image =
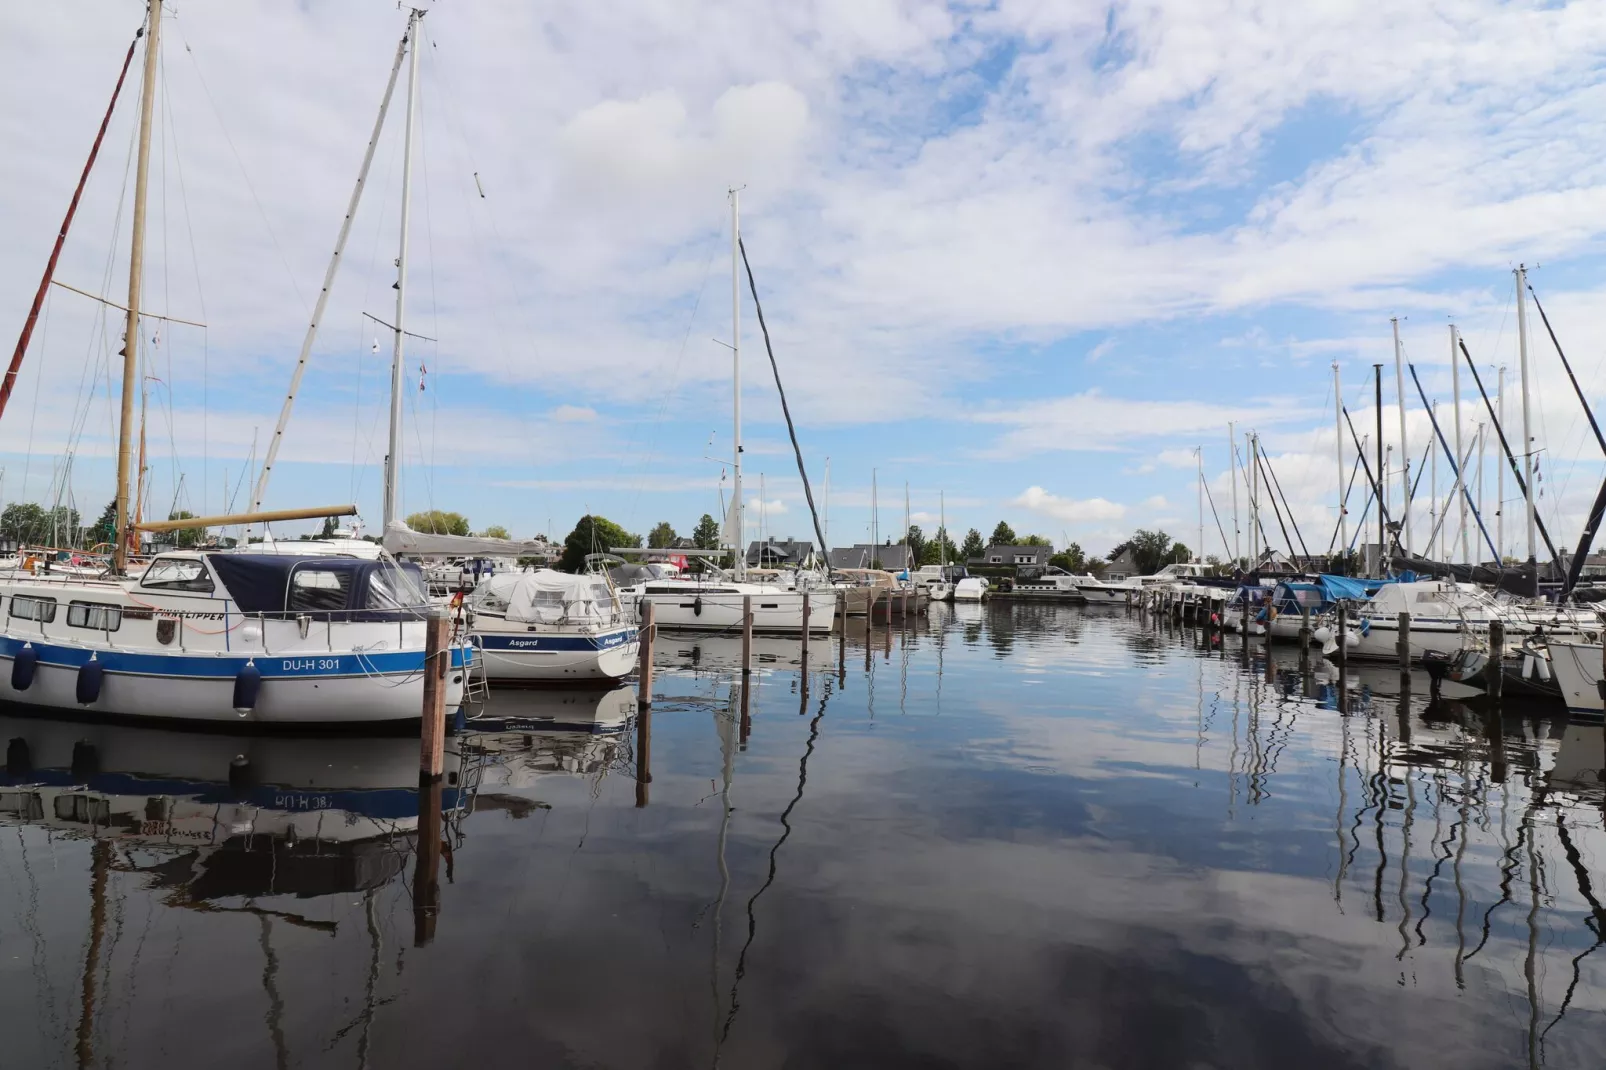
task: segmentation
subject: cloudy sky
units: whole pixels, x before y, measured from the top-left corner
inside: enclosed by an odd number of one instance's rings
[[[878,473],[883,537],[900,527],[905,499],[929,531],[945,494],[949,528],[1012,526],[1103,551],[1139,525],[1198,541],[1196,449],[1230,534],[1228,422],[1260,433],[1310,550],[1327,548],[1336,522],[1332,363],[1360,431],[1371,429],[1371,365],[1385,361],[1386,440],[1399,444],[1390,317],[1450,433],[1449,324],[1459,326],[1489,386],[1506,363],[1512,444],[1520,451],[1514,266],[1523,262],[1589,397],[1606,400],[1601,234],[1606,231],[1606,6],[1583,2],[1452,0],[1383,7],[1192,0],[1066,2],[528,3],[437,1],[424,22],[409,294],[407,366],[404,506],[456,509],[481,526],[562,533],[587,509],[639,531],[716,512],[731,441],[729,187],[742,185],[743,230],[817,497],[830,459],[829,532],[837,545],[868,537],[872,472]],[[270,437],[406,18],[387,0],[286,3],[177,0],[164,27],[147,252],[147,309],[207,326],[146,322],[150,510],[243,508],[242,474]],[[0,47],[0,323],[15,337],[140,14],[137,0],[20,6]],[[399,108],[388,122],[266,503],[271,509],[352,500],[378,528],[389,335],[363,314],[393,318],[401,156]],[[92,515],[111,497],[119,317],[56,288],[0,427],[5,501],[66,495]],[[1532,409],[1547,524],[1568,543],[1603,474],[1601,452],[1530,304]],[[121,302],[126,286],[136,80],[130,78],[56,277]],[[750,299],[743,301],[747,489],[756,506],[762,472],[767,533],[805,536],[810,522]],[[1428,419],[1407,375],[1412,464],[1427,446]],[[1515,500],[1507,507],[1506,550],[1524,551]],[[1463,374],[1467,444],[1482,404]],[[1222,540],[1207,510],[1205,550],[1219,554]],[[1483,497],[1492,515],[1496,493],[1491,449]]]

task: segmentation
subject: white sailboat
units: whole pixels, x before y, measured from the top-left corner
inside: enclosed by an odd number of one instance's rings
[[[137,539],[130,506],[130,448],[140,335],[141,283],[152,116],[160,54],[161,4],[153,0],[148,8],[125,335],[117,488],[117,535],[111,573],[101,578],[19,573],[0,578],[0,699],[34,708],[166,720],[340,723],[417,719],[422,708],[426,620],[431,608],[417,569],[386,559],[251,553],[182,552],[157,556],[137,578],[128,576],[128,551]],[[407,247],[407,199],[418,60],[416,44],[420,12],[413,11],[397,54],[380,113],[381,124],[405,56],[412,54],[408,88],[408,148],[404,165],[394,385],[399,390]],[[141,524],[143,530],[289,519],[355,511],[348,507]],[[454,643],[445,696],[449,710],[461,704],[468,647]],[[386,517],[396,508],[399,401],[392,410],[392,450],[386,466]]]
[[[751,605],[754,631],[780,633],[829,632],[836,615],[838,591],[825,583],[810,584],[801,572],[794,587],[748,582],[746,574],[742,488],[742,452],[740,326],[740,233],[739,190],[730,190],[732,218],[732,326],[734,434],[732,501],[726,517],[724,540],[735,553],[731,573],[715,568],[697,576],[649,581],[620,589],[621,597],[639,607],[651,602],[658,627],[720,631],[743,628],[744,605]]]

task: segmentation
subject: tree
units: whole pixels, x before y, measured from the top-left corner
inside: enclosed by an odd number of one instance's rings
[[[905,536],[905,541],[909,549],[910,559],[917,563],[922,561],[927,540],[920,526],[911,524]]]
[[[719,523],[709,514],[704,513],[692,532],[693,543],[697,548],[710,550],[719,548],[721,532]]]
[[[49,537],[49,517],[45,510],[36,503],[15,502],[7,506],[0,514],[0,536],[19,542],[40,542]]]
[[[985,548],[981,535],[977,529],[972,528],[968,530],[960,549],[961,563],[980,556]]]
[[[671,524],[664,520],[652,528],[648,535],[647,546],[651,548],[659,549],[672,547],[679,537]],[[711,520],[711,516],[705,519]]]
[[[953,543],[945,528],[939,527],[935,535],[923,543],[918,561],[922,565],[942,565],[945,561],[949,565],[963,563],[959,548]]]
[[[1175,542],[1165,532],[1140,529],[1129,539],[1112,550],[1108,558],[1113,561],[1130,548],[1138,570],[1142,574],[1153,574],[1167,564],[1190,561],[1192,554],[1191,550],[1183,544]]]
[[[433,509],[409,515],[405,521],[406,525],[414,531],[462,536],[468,536],[472,531],[467,519],[458,513]]]
[[[331,538],[335,535],[338,525],[337,518],[331,516],[324,518],[322,526],[318,536],[321,539],[327,539]]]
[[[585,559],[588,554],[609,552],[613,547],[631,547],[640,545],[641,539],[639,535],[629,533],[618,525],[604,518],[587,514],[581,518],[564,542],[564,551],[558,565],[559,570],[578,573],[585,567]]]
[[[171,530],[169,534],[177,547],[195,547],[205,540],[206,531],[203,527],[190,527]],[[169,513],[168,520],[183,520],[193,518],[195,514],[186,510]]]
[[[501,525],[490,525],[481,532],[480,536],[486,538],[494,538],[507,540],[511,538],[507,528]]]
[[[1073,542],[1063,551],[1053,555],[1049,558],[1049,564],[1073,574],[1085,574],[1088,570],[1088,560],[1083,550],[1078,543]]]
[[[85,533],[86,542],[90,547],[104,543],[114,543],[116,536],[116,501],[114,498],[105,508],[96,523],[87,529]]]
[[[1017,545],[1026,546],[1047,547],[1052,548],[1053,542],[1047,536],[1032,534],[1024,537]]]
[[[1015,533],[1006,522],[1000,521],[994,530],[988,542],[988,546],[1003,545],[1017,545],[1017,537]]]

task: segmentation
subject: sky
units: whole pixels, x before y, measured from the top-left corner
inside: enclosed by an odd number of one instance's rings
[[[732,436],[731,188],[740,187],[741,228],[815,500],[833,545],[897,537],[907,508],[921,527],[989,533],[997,522],[1104,553],[1137,528],[1161,528],[1198,550],[1204,472],[1204,553],[1221,554],[1235,532],[1228,427],[1258,434],[1290,513],[1289,535],[1262,502],[1269,542],[1321,553],[1331,546],[1355,445],[1336,455],[1333,365],[1359,434],[1374,434],[1372,365],[1382,363],[1391,510],[1400,512],[1400,422],[1391,324],[1453,443],[1450,325],[1459,329],[1491,394],[1504,364],[1508,439],[1523,454],[1515,269],[1522,263],[1589,400],[1605,401],[1606,6],[1589,2],[1446,0],[1388,7],[1215,0],[906,3],[895,0],[589,3],[437,0],[422,22],[405,329],[402,505],[460,511],[474,526],[562,536],[588,510],[641,534],[665,520],[684,535],[728,494]],[[166,6],[152,148],[144,306],[143,336],[148,514],[248,508],[407,19],[389,0],[176,0]],[[401,197],[405,66],[263,505],[271,510],[354,501],[370,531],[379,530]],[[143,7],[133,0],[19,6],[0,51],[0,327],[9,344],[21,325]],[[96,516],[113,494],[122,316],[88,297],[54,287],[0,426],[0,500],[63,501]],[[1532,301],[1528,302],[1529,406],[1539,513],[1559,544],[1572,544],[1606,463]],[[813,525],[746,280],[740,333],[747,536],[809,537]],[[122,304],[126,296],[139,53],[55,275],[60,282]],[[1443,450],[1411,510],[1417,549],[1454,487]],[[1430,443],[1430,417],[1406,371],[1406,451],[1417,469]],[[1501,550],[1526,556],[1521,498],[1508,476]],[[1487,410],[1461,367],[1463,455]],[[1480,499],[1494,537],[1497,460],[1491,430]],[[1239,547],[1248,550],[1247,491],[1239,474]],[[1351,493],[1348,528],[1363,515],[1365,477]]]

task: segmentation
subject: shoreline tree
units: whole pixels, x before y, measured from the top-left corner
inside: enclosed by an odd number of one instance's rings
[[[607,553],[614,547],[635,547],[641,544],[641,537],[602,517],[587,514],[580,519],[564,541],[564,551],[557,565],[558,570],[576,573],[584,569],[586,556],[593,553]]]
[[[679,537],[674,528],[668,521],[663,521],[655,525],[648,534],[647,543],[648,548],[659,549],[672,547]]]
[[[460,536],[468,536],[471,532],[469,521],[459,513],[432,509],[411,514],[405,518],[406,526],[415,531],[436,534],[446,534]]]

